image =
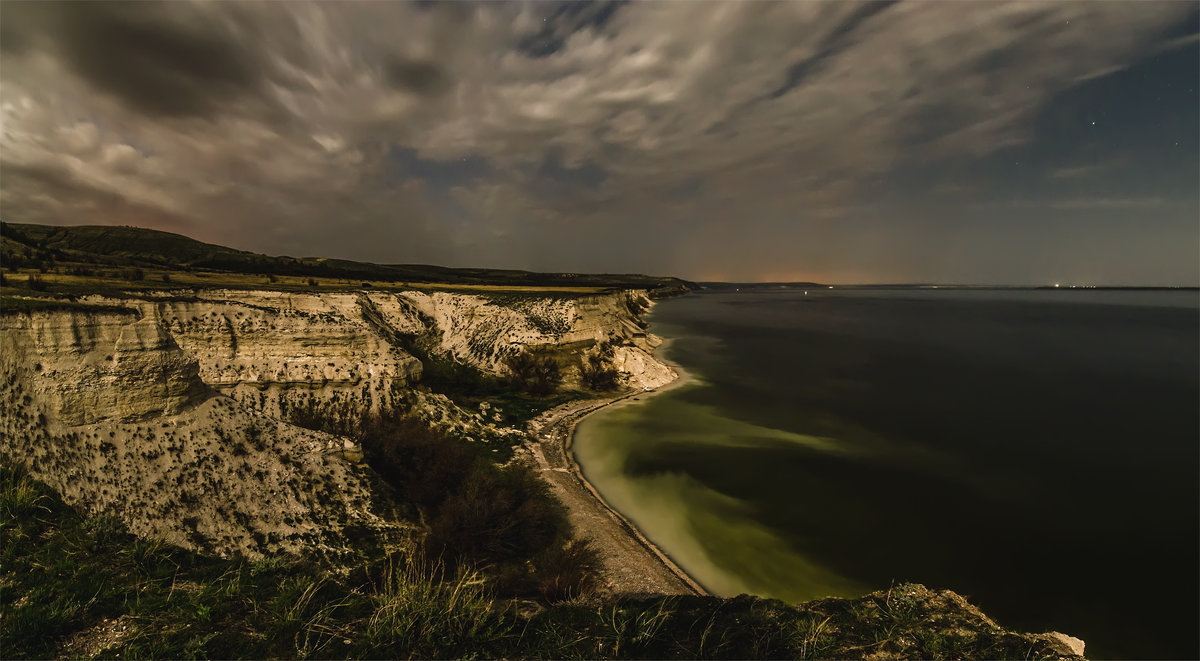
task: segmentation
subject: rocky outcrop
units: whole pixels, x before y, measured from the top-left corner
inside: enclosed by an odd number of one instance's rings
[[[506,357],[526,347],[548,347],[568,351],[580,349],[605,340],[616,346],[614,364],[627,384],[635,387],[654,388],[673,379],[674,375],[670,368],[650,355],[658,341],[644,332],[639,317],[653,304],[643,291],[622,291],[608,294],[552,297],[512,294],[474,295],[410,292],[394,295],[402,302],[394,309],[399,313],[387,319],[396,326],[421,326],[433,338],[436,351],[487,372],[501,374]]]
[[[201,300],[139,301],[138,308],[170,330],[184,351],[198,361],[201,378],[210,386],[240,402],[246,408],[279,418],[289,407],[337,403],[360,411],[375,411],[392,405],[394,392],[420,377],[421,363],[385,338],[362,319],[356,295],[281,295],[277,292],[237,292],[218,292]]]
[[[206,392],[196,361],[181,350],[170,333],[153,319],[142,317],[132,310],[125,314],[107,311],[96,313],[67,310],[4,316],[0,344],[4,363],[12,376],[30,384],[30,392],[50,413],[54,419],[66,425],[91,424],[107,420],[123,422],[179,413],[202,400]]]
[[[399,531],[372,513],[370,488],[358,469],[341,457],[355,450],[344,439],[296,427],[278,419],[258,415],[205,385],[199,362],[180,347],[167,327],[154,317],[132,310],[127,313],[66,310],[0,315],[0,450],[6,460],[24,463],[33,474],[59,491],[66,501],[90,512],[117,515],[136,533],[215,552],[241,552],[253,555],[270,550],[324,550],[336,553],[347,552],[346,531],[353,528],[380,542]]]

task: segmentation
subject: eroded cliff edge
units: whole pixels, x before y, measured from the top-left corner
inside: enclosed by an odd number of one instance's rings
[[[587,295],[488,295],[416,291],[285,292],[264,290],[147,291],[131,299],[91,296],[53,308],[0,315],[0,451],[58,490],[66,501],[89,512],[115,514],[136,533],[211,552],[256,554],[282,550],[341,551],[361,538],[400,539],[404,525],[380,512],[352,441],[289,423],[298,414],[351,417],[406,405],[436,424],[479,439],[522,433],[482,411],[469,411],[419,387],[424,360],[445,360],[493,374],[503,373],[503,359],[526,348],[544,348],[562,355],[567,386],[579,382],[571,358],[599,342],[609,342],[623,384],[650,389],[675,378],[671,370],[650,354],[656,339],[645,333],[640,317],[651,303],[643,290]]]

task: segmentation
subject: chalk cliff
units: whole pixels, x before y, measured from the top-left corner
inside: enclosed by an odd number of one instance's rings
[[[0,315],[0,451],[61,492],[67,501],[90,511],[116,514],[138,533],[221,553],[313,549],[344,553],[357,538],[383,544],[405,532],[376,513],[365,469],[352,461],[361,455],[348,439],[305,429],[287,422],[295,409],[352,415],[392,407],[400,400],[439,410],[436,416],[478,433],[513,434],[521,430],[496,428],[482,413],[461,411],[443,397],[413,390],[422,375],[422,362],[405,348],[419,345],[438,355],[492,373],[502,373],[503,358],[524,347],[549,347],[569,355],[604,339],[615,345],[614,363],[630,386],[650,388],[670,380],[672,372],[648,353],[655,339],[644,334],[639,316],[651,303],[642,291],[568,297],[381,291],[304,293],[271,291],[146,292],[135,298],[88,297],[65,308]]]

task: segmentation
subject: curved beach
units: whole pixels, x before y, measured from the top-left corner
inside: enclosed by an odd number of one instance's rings
[[[606,592],[623,595],[667,594],[708,595],[707,591],[652,542],[623,515],[612,507],[585,477],[573,454],[572,445],[577,425],[586,417],[606,407],[636,396],[650,396],[684,383],[686,375],[677,365],[670,365],[677,375],[673,381],[653,390],[629,392],[613,397],[571,402],[546,412],[531,422],[529,447],[540,473],[566,508],[577,537],[590,540],[601,556],[601,575]]]

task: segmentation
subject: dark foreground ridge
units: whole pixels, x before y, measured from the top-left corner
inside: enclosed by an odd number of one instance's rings
[[[552,658],[820,658],[1029,659],[1076,658],[1064,640],[1052,634],[1023,635],[1005,631],[956,594],[906,583],[856,599],[827,599],[796,605],[745,596],[735,598],[687,597],[568,601],[549,605],[497,598],[469,571],[453,573],[397,555],[339,573],[312,561],[274,557],[260,560],[218,559],[132,536],[113,518],[80,516],[46,487],[16,469],[0,468],[0,532],[3,536],[0,613],[5,658],[434,658],[467,657]]]

